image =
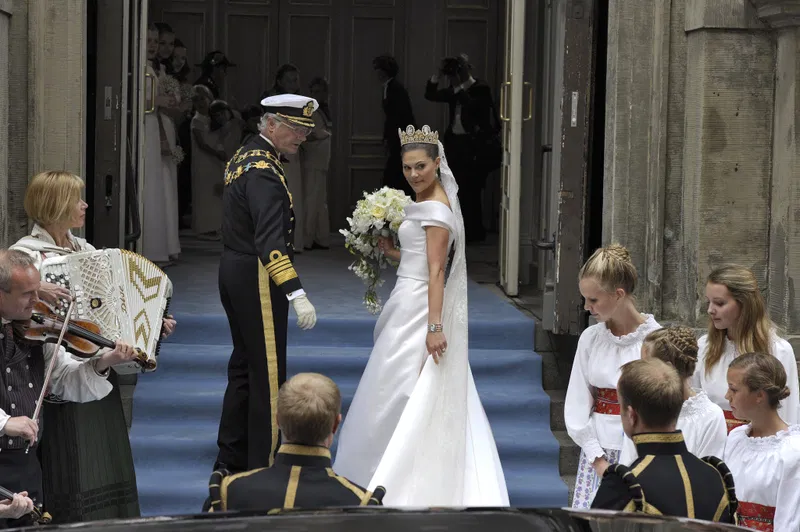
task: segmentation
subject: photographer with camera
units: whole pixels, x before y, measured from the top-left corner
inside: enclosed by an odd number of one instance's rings
[[[481,196],[488,174],[500,166],[502,155],[502,147],[500,139],[500,126],[490,88],[484,81],[474,78],[471,73],[472,67],[466,54],[461,54],[457,57],[450,57],[443,59],[439,72],[431,77],[426,86],[425,98],[431,101],[449,104],[449,122],[443,141],[451,167],[459,185],[459,199],[463,210],[467,242],[478,242],[486,239],[482,219]],[[449,82],[448,88],[438,88],[443,78]]]

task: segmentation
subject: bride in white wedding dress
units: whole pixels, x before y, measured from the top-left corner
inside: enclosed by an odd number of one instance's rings
[[[395,249],[390,239],[381,239],[381,248],[387,256],[400,260],[395,287],[385,305],[374,330],[374,347],[342,427],[334,467],[335,472],[371,489],[379,485],[387,489],[383,502],[388,506],[509,506],[508,492],[492,431],[476,390],[468,359],[468,315],[464,225],[457,195],[458,189],[437,134],[425,126],[419,131],[410,126],[401,133],[403,173],[416,194],[416,202],[405,208],[405,218],[398,232],[402,250]],[[446,284],[445,277],[449,249],[455,251]]]

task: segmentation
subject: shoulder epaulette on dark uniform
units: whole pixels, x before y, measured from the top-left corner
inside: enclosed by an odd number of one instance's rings
[[[227,470],[221,469],[213,472],[209,481],[208,489],[209,487],[210,506],[207,512],[218,512],[222,511],[222,505],[221,486],[223,479],[230,474]]]
[[[738,500],[735,493],[735,485],[733,476],[726,464],[719,458],[712,456],[705,456],[701,460],[715,468],[721,474],[725,487],[729,504],[728,503],[730,515],[734,517],[734,522],[738,525],[738,516],[737,512],[738,508]]]
[[[630,511],[649,513],[645,510],[648,508],[646,501],[644,492],[637,478],[626,465],[619,464],[613,464],[608,467],[604,477],[607,475],[615,475],[621,478],[628,490],[631,496],[631,502],[625,507],[624,511],[632,512]]]

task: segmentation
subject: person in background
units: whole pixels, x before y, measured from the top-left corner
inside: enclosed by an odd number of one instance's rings
[[[196,111],[191,123],[193,157],[192,162],[193,198],[192,227],[198,238],[205,240],[219,240],[222,216],[222,203],[221,192],[225,163],[228,159],[219,132],[211,130],[211,121],[210,108],[213,98],[211,91],[205,85],[195,85],[192,98]]]
[[[303,239],[306,250],[329,248],[330,223],[327,202],[327,180],[330,163],[331,149],[332,121],[328,103],[329,89],[327,79],[320,77],[312,78],[309,85],[310,95],[319,102],[319,108],[313,115],[315,127],[301,148],[301,163],[303,182],[305,221],[305,234]]]
[[[207,54],[203,61],[197,66],[201,67],[201,76],[195,81],[194,85],[204,85],[208,87],[215,99],[220,98],[228,68],[237,66],[236,64],[229,61],[223,52],[218,49]]]
[[[295,216],[294,243],[294,254],[301,254],[305,248],[304,243],[305,232],[305,206],[302,174],[300,160],[301,149],[293,153],[280,153],[285,162],[283,167],[289,190],[293,200],[293,208]],[[300,94],[300,70],[292,64],[284,64],[278,68],[272,88],[265,92],[268,97],[286,94]]]
[[[172,74],[172,58],[175,47],[175,34],[170,25],[162,22],[156,23],[159,33],[158,51],[157,53],[159,62],[160,62],[167,68],[167,74]]]
[[[387,158],[384,170],[384,178],[383,185],[403,191],[413,199],[414,193],[402,171],[401,147],[397,131],[406,129],[409,125],[416,125],[411,102],[408,92],[402,83],[397,77],[399,73],[399,67],[395,58],[390,55],[382,55],[373,59],[373,68],[382,86],[382,107],[385,115],[383,137]]]
[[[240,144],[243,145],[247,143],[255,137],[259,135],[259,129],[258,125],[261,119],[263,113],[262,108],[258,105],[248,105],[242,113],[242,118],[245,122],[245,126],[242,132],[242,136]]]
[[[192,70],[186,59],[188,51],[184,43],[179,39],[175,39],[171,62],[166,72],[180,83],[181,102],[180,107],[183,112],[183,117],[177,123],[178,142],[184,152],[184,158],[178,166],[178,202],[180,229],[191,228],[192,180],[192,154],[191,121],[193,117],[192,86],[189,77]]]

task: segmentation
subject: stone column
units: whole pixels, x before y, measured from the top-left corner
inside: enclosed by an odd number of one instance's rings
[[[706,323],[705,280],[711,270],[722,263],[735,261],[754,270],[761,283],[765,283],[769,252],[770,223],[769,218],[775,76],[775,45],[771,34],[757,18],[751,0],[687,0],[686,21],[687,34],[684,160],[682,253],[677,259],[683,263],[683,276],[676,295],[679,305],[688,315],[675,316],[686,324],[701,326]]]
[[[773,130],[771,198],[770,208],[769,287],[769,307],[772,318],[792,339],[797,340],[800,334],[800,304],[797,300],[795,281],[800,279],[800,145],[798,141],[798,128],[800,124],[800,0],[753,0],[758,16],[774,30],[777,42],[775,73],[775,93]],[[794,353],[800,353],[796,345]]]
[[[46,169],[60,169],[83,175],[85,166],[84,157],[85,115],[86,30],[87,9],[85,0],[28,1],[29,91],[29,173],[33,174]]]
[[[672,22],[683,13],[685,0],[611,0],[609,7],[608,56],[607,62],[603,237],[604,244],[619,242],[630,250],[641,281],[637,292],[641,310],[661,314],[664,271],[664,228],[666,208],[667,177],[670,172],[669,152],[680,152],[682,129],[677,130],[678,149],[670,146],[668,121],[680,120],[682,116],[683,87],[681,70],[684,60],[685,39],[682,24],[674,28]]]
[[[8,148],[9,132],[8,128],[9,90],[8,78],[9,70],[9,41],[10,19],[12,15],[12,6],[10,0],[0,0],[0,127],[0,165],[0,191],[8,191]],[[6,243],[8,239],[9,219],[9,209],[10,203],[8,193],[2,195],[3,199],[0,203],[0,243]]]

